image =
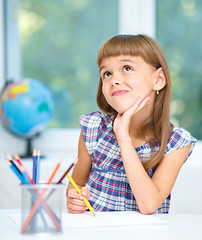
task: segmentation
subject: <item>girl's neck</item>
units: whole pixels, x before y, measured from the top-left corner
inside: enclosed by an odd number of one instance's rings
[[[149,118],[152,110],[147,108],[148,109],[142,109],[139,113],[135,114],[131,120],[129,132],[130,136],[133,141],[133,143],[136,145],[140,145],[138,144],[140,143],[144,144],[144,143],[149,141],[154,138],[154,133],[153,135],[152,129],[147,129],[143,132],[140,131],[144,122]]]

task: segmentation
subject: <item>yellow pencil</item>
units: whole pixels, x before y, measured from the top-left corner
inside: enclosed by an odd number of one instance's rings
[[[67,176],[69,180],[74,187],[81,196],[81,192],[79,188],[76,184],[72,178],[69,174],[68,172]],[[86,205],[93,215],[96,216],[96,215],[93,208],[92,207],[88,201],[84,196],[83,199],[83,200]]]

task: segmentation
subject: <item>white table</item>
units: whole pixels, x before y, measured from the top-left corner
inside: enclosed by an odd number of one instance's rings
[[[9,215],[15,213],[19,213],[21,210],[7,209],[0,209],[0,233],[1,239],[6,240],[10,239],[21,240],[37,239],[60,240],[65,240],[69,239],[74,240],[80,239],[85,240],[85,239],[92,240],[110,239],[123,240],[131,239],[138,240],[148,240],[152,239],[159,240],[200,240],[202,239],[202,214],[195,214],[191,215],[181,214],[155,215],[160,218],[167,220],[167,223],[162,225],[148,225],[120,227],[109,227],[103,228],[99,227],[97,228],[67,229],[63,228],[63,234],[57,234],[40,237],[36,235],[21,235],[19,226],[15,225],[9,218]]]

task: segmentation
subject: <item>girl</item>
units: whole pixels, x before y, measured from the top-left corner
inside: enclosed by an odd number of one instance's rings
[[[100,75],[100,79],[97,94],[97,101],[99,108],[105,113],[95,112],[80,117],[81,132],[78,149],[78,162],[74,169],[72,176],[81,189],[82,195],[88,199],[95,210],[100,211],[128,211],[132,210],[139,211],[144,214],[159,213],[169,213],[170,194],[181,167],[191,153],[196,140],[185,129],[173,127],[169,118],[169,108],[171,97],[171,81],[168,67],[162,49],[156,41],[146,35],[118,35],[105,42],[99,51],[97,59]],[[67,210],[72,213],[82,213],[87,209],[80,195],[76,191],[70,183],[67,189]]]

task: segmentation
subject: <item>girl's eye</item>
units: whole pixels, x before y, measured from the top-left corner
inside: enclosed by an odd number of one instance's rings
[[[132,71],[132,68],[128,66],[124,66],[123,70],[124,72],[131,71]]]
[[[105,72],[103,75],[103,79],[104,79],[111,76],[111,73],[109,72]]]

